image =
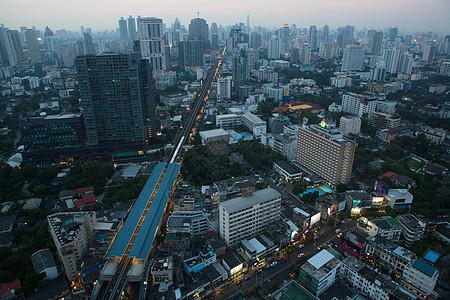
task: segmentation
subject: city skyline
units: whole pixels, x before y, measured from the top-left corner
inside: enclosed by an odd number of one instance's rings
[[[421,6],[419,0],[396,0],[395,2],[387,0],[379,0],[375,6],[370,1],[363,1],[348,0],[337,2],[330,0],[320,0],[313,3],[289,0],[282,5],[279,14],[274,8],[273,3],[266,1],[260,2],[252,1],[240,2],[232,0],[221,6],[211,5],[205,5],[205,1],[197,0],[186,2],[175,0],[152,3],[140,0],[134,0],[131,6],[128,1],[126,7],[119,2],[113,3],[102,0],[93,2],[82,0],[76,2],[48,0],[44,10],[39,2],[27,2],[8,0],[3,0],[1,22],[12,29],[20,26],[35,26],[41,30],[47,26],[54,29],[63,28],[74,31],[79,30],[80,26],[90,27],[95,31],[109,30],[118,28],[118,19],[130,15],[137,16],[162,18],[168,26],[178,17],[181,23],[187,27],[191,19],[197,18],[197,12],[210,24],[214,22],[223,25],[230,25],[241,22],[246,23],[247,15],[250,15],[250,26],[280,27],[284,24],[295,24],[299,27],[308,27],[313,24],[319,27],[327,24],[333,29],[350,23],[358,28],[379,28],[398,27],[402,30],[411,31],[433,31],[445,33],[450,26],[450,22],[446,15],[450,8],[450,2],[443,0],[429,0],[426,6]],[[287,9],[294,6],[296,9]]]

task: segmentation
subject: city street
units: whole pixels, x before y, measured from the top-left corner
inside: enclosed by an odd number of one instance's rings
[[[278,260],[276,265],[268,268],[263,267],[263,279],[261,287],[270,288],[270,282],[275,281],[282,285],[283,281],[291,279],[290,275],[291,271],[291,267],[295,264],[298,259],[298,255],[303,252],[305,256],[307,256],[318,253],[318,247],[325,245],[330,241],[334,245],[340,245],[340,240],[335,231],[339,228],[343,232],[351,230],[355,228],[356,222],[352,220],[345,221],[346,222],[334,227],[327,229],[321,233],[317,233],[320,235],[314,240],[306,241],[303,246],[289,255],[289,259],[284,263],[280,260]],[[235,293],[240,290],[244,294],[249,290],[255,288],[256,283],[256,279],[254,275],[255,270],[250,271],[239,276],[234,282],[243,282],[238,285],[232,283],[218,291],[221,293],[214,295],[214,299],[226,299]],[[248,276],[252,276],[249,280],[245,281],[244,278]]]

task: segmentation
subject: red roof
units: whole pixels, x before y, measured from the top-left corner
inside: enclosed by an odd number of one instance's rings
[[[377,178],[381,180],[383,177],[387,177],[392,181],[394,181],[397,177],[399,175],[393,172],[389,171],[390,172],[387,172],[379,176],[379,177]]]
[[[82,208],[84,206],[93,206],[96,202],[96,198],[94,194],[90,193],[91,194],[84,194],[81,199],[80,199],[73,201],[74,205],[78,207],[78,208]]]
[[[94,192],[94,186],[89,186],[87,187],[77,188],[76,191],[77,194],[81,194],[92,193]]]
[[[8,283],[0,283],[0,299],[5,299],[14,295],[14,291],[21,289],[21,285],[20,280],[16,278],[16,279]]]

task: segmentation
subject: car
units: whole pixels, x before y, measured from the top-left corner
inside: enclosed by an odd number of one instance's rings
[[[342,235],[342,233],[338,233],[337,236],[339,239]]]
[[[341,231],[341,229],[336,229],[335,233],[340,233]]]
[[[301,248],[305,247],[304,246],[304,244],[302,244],[298,247]]]
[[[298,256],[298,258],[300,258],[304,256],[304,253],[300,253]]]
[[[271,266],[275,266],[277,263],[277,261],[273,261],[270,265]]]
[[[251,277],[252,276],[248,276],[244,278],[245,281],[249,280]]]

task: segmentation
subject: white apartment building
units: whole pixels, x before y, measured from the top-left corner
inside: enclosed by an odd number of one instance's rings
[[[357,227],[372,237],[376,235],[384,238],[391,241],[399,241],[402,230],[402,226],[396,218],[389,217],[384,219],[369,220],[366,218],[361,218],[357,224]]]
[[[261,135],[265,134],[267,129],[266,122],[262,120],[258,117],[257,116],[250,113],[245,113],[242,117],[242,122],[252,133],[255,138],[259,138]]]
[[[283,96],[288,96],[289,94],[289,87],[272,84],[264,84],[261,89],[262,93],[263,93],[274,98],[277,102],[278,101],[283,99]]]
[[[273,188],[266,188],[266,189],[255,191],[251,196],[235,198],[219,203],[219,232],[221,237],[228,246],[234,246],[244,239],[250,239],[262,231],[265,225],[280,219],[281,201],[281,194]]]
[[[138,26],[140,35],[140,47],[143,58],[147,58],[150,61],[154,71],[160,71],[166,69],[166,62],[164,38],[164,31],[163,20],[157,18],[151,17],[149,18],[142,18],[139,22]]]
[[[347,45],[344,49],[344,51],[342,63],[342,71],[355,70],[361,70],[363,65],[364,51],[363,47],[359,45]]]
[[[232,95],[232,76],[223,77],[219,76],[217,78],[217,96],[218,100],[230,99]]]
[[[353,93],[345,93],[342,97],[342,111],[354,114],[362,118],[366,113],[368,119],[376,110],[378,100],[374,97],[366,97],[366,96]]]
[[[417,258],[414,262],[410,262],[405,268],[402,279],[402,285],[409,290],[413,292],[422,298],[427,298],[431,293],[434,289],[438,279],[439,275],[438,270],[434,267],[423,261]]]
[[[365,265],[363,262],[352,256],[348,256],[345,260],[342,261],[339,275],[343,280],[359,291],[365,296],[370,299],[377,300],[401,299],[408,300],[414,300],[416,296],[408,292],[402,288],[396,283],[387,275],[383,275]]]
[[[241,115],[233,114],[225,114],[223,115],[216,115],[216,126],[217,126],[224,129],[230,129],[236,126],[242,125],[242,120]]]
[[[95,212],[78,212],[74,213],[57,213],[47,216],[50,232],[56,246],[58,256],[63,265],[65,273],[69,281],[72,281],[78,277],[78,266],[89,247],[89,241],[92,240],[93,234],[93,229],[97,222],[96,216]]]
[[[416,241],[422,239],[425,233],[426,225],[426,221],[419,217],[415,216],[411,214],[404,214],[406,215],[401,215],[397,217],[398,220],[401,224],[403,237],[405,238],[405,245],[410,246]]]
[[[340,119],[339,126],[339,131],[345,135],[351,134],[355,134],[356,135],[360,133],[361,124],[361,120],[358,116],[354,115],[350,115],[346,116],[342,116]]]

